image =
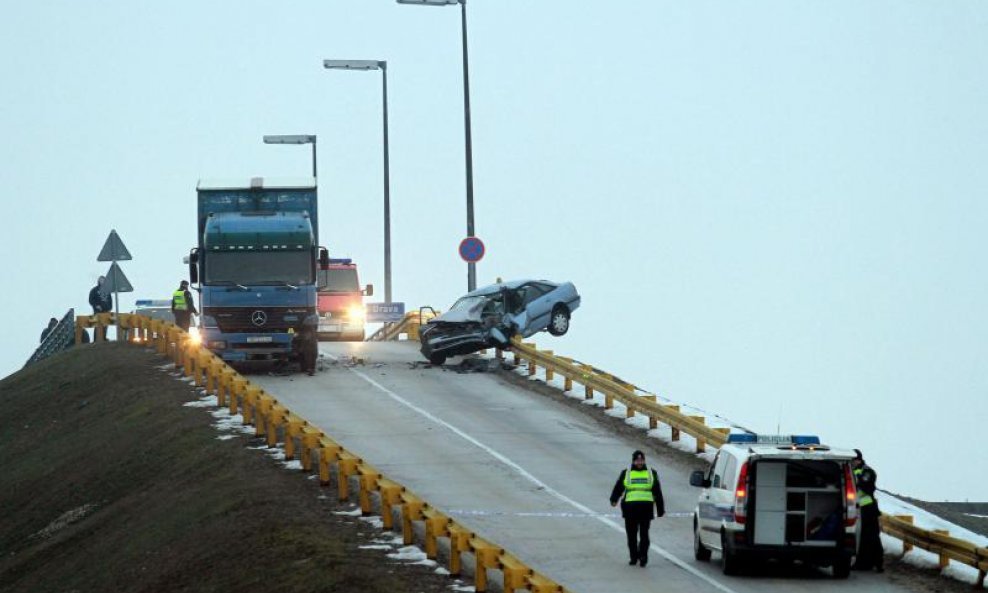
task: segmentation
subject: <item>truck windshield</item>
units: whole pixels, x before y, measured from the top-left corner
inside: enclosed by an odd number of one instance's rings
[[[293,285],[308,284],[312,282],[312,257],[309,251],[286,251],[288,252],[209,253],[206,259],[206,283],[233,283],[245,285],[282,284],[287,283]]]
[[[354,269],[330,269],[319,271],[320,277],[320,285],[325,284],[325,287],[320,289],[321,292],[356,292],[361,290],[358,282],[357,271]]]

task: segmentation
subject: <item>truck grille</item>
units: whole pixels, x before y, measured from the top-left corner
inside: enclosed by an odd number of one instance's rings
[[[297,331],[301,329],[305,317],[315,312],[313,308],[295,307],[258,307],[254,308],[242,307],[213,307],[204,309],[203,314],[214,318],[221,331],[225,333],[278,333],[283,332],[292,327]]]

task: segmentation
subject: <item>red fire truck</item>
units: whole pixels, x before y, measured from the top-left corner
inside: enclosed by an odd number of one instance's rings
[[[365,311],[363,296],[373,296],[373,286],[369,284],[362,290],[359,282],[357,266],[350,258],[339,259],[331,258],[328,264],[320,266],[320,271],[317,312],[319,316],[318,335],[319,341],[362,341],[365,337]]]

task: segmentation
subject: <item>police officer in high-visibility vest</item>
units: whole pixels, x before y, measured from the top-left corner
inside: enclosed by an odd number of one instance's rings
[[[884,572],[884,549],[881,540],[879,518],[881,514],[875,496],[877,473],[865,463],[861,450],[855,449],[856,457],[851,461],[858,494],[857,502],[859,509],[861,522],[859,547],[853,570],[870,570],[874,569],[878,572]]]
[[[610,501],[612,507],[617,506],[618,500],[622,498],[621,503],[622,515],[625,521],[627,540],[630,557],[629,565],[639,564],[644,568],[648,561],[648,550],[650,545],[649,532],[650,523],[655,516],[662,517],[665,513],[663,497],[657,473],[646,466],[644,452],[637,450],[632,454],[632,466],[621,472],[611,494]]]
[[[198,312],[194,304],[191,293],[188,289],[189,284],[187,280],[182,280],[179,288],[173,294],[171,304],[171,308],[175,319],[175,323],[184,330],[188,332],[192,314],[198,315]]]

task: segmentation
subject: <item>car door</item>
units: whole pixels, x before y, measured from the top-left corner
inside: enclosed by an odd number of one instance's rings
[[[706,477],[710,485],[700,491],[698,503],[698,525],[701,542],[706,546],[719,549],[720,544],[718,535],[720,527],[720,512],[717,507],[718,497],[726,455],[723,451],[719,451]]]
[[[527,337],[545,329],[548,324],[552,305],[552,301],[546,286],[536,283],[529,283],[522,287],[522,298],[524,305],[524,325],[523,335]]]

